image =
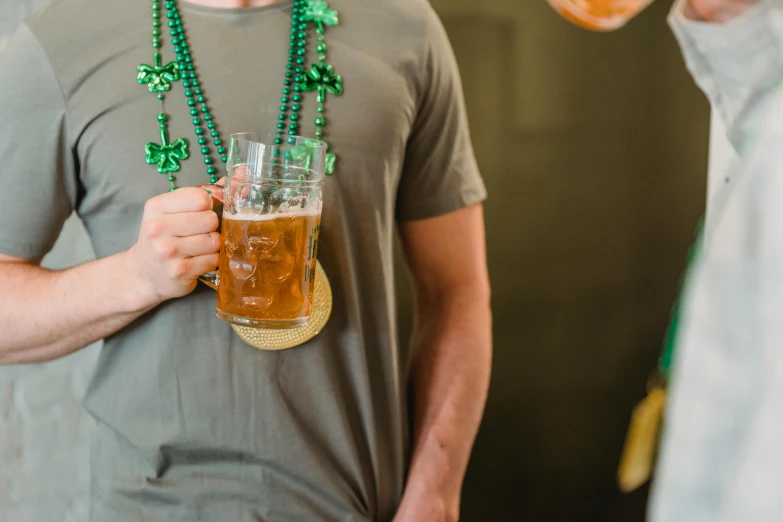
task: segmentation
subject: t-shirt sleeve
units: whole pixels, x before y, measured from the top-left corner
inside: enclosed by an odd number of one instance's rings
[[[65,101],[58,82],[45,52],[29,28],[22,23],[7,47],[0,55],[0,183],[0,253],[16,257],[34,259],[43,257],[53,246],[65,221],[74,208],[77,190],[75,154],[68,140]]]
[[[422,59],[423,70],[419,85],[420,96],[417,114],[406,148],[406,156],[397,195],[396,218],[402,221],[423,219],[448,213],[485,200],[486,191],[477,166],[471,142],[461,82],[454,54],[443,26],[435,13],[428,7],[428,33]]]

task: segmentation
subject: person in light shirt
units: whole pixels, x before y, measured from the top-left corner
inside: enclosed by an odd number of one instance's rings
[[[651,522],[759,522],[783,520],[783,204],[783,3],[779,0],[679,0],[674,7],[669,21],[682,47],[688,67],[724,122],[738,159],[730,167],[723,186],[711,200],[700,252],[690,269],[685,291],[661,455],[650,507]]]

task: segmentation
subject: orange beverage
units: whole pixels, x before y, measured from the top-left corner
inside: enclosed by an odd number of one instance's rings
[[[323,196],[326,161],[326,143],[297,136],[282,138],[276,134],[239,133],[231,136],[225,181],[221,186],[212,185],[202,186],[222,208],[221,234],[223,243],[220,253],[218,270],[204,274],[199,279],[218,292],[216,316],[232,325],[271,329],[294,328],[308,323],[313,306],[316,274],[319,269],[316,261]]]
[[[610,31],[615,30],[623,26],[632,18],[653,2],[655,0],[547,0],[565,19],[585,28],[596,31]]]
[[[296,211],[298,212],[244,216],[224,213],[222,224],[223,246],[220,253],[218,298],[217,303],[218,315],[226,320],[247,323],[260,320],[269,327],[289,327],[304,324],[310,316],[316,269],[316,260],[320,212]]]

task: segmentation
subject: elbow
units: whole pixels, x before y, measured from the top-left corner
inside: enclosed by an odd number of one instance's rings
[[[8,336],[7,329],[8,327],[4,325],[6,333],[0,338],[0,366],[19,364],[19,350]]]
[[[32,348],[18,336],[11,323],[4,320],[0,322],[0,332],[4,332],[0,336],[0,366],[17,365],[26,363],[26,356]]]
[[[488,277],[466,278],[443,285],[417,285],[416,292],[416,303],[418,310],[422,313],[432,313],[438,310],[458,309],[464,311],[480,312],[490,313],[491,301],[491,285]]]
[[[26,350],[19,349],[18,347],[10,345],[8,342],[0,341],[0,366],[7,366],[24,364],[32,361],[26,360],[25,356]]]
[[[451,292],[446,292],[453,294],[453,300],[462,303],[469,300],[478,309],[485,309],[489,310],[491,306],[491,284],[488,275],[484,274],[473,279],[462,282],[454,285]]]
[[[0,345],[0,366],[6,366],[23,364],[25,362],[20,356],[18,351],[12,350],[5,346]]]
[[[478,283],[475,293],[479,302],[484,304],[489,309],[491,305],[491,283],[489,279],[488,275],[484,275]]]
[[[53,346],[29,346],[22,344],[16,344],[12,343],[7,340],[0,340],[0,366],[6,366],[45,363],[59,358],[57,351]]]

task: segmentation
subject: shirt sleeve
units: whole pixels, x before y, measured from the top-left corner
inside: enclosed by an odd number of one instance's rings
[[[428,33],[422,61],[424,68],[419,87],[420,95],[417,116],[406,146],[406,155],[401,179],[398,189],[396,211],[397,219],[403,221],[423,219],[448,213],[484,200],[487,194],[475,160],[469,132],[466,111],[459,72],[450,42],[437,15],[428,7]]]
[[[678,0],[671,11],[669,23],[682,49],[686,63],[696,82],[705,93],[726,125],[729,137],[738,152],[742,154],[746,144],[746,139],[756,125],[756,119],[761,115],[764,98],[771,88],[777,84],[783,75],[783,14],[780,7],[771,0],[762,0],[747,11],[726,23],[712,23],[690,20],[683,14],[687,0]]]
[[[35,259],[43,257],[53,246],[65,221],[75,206],[77,187],[75,154],[69,143],[67,129],[66,104],[57,80],[46,54],[28,27],[22,24],[13,36],[8,46],[0,55],[0,157],[2,161],[0,167],[0,219],[0,253],[20,258]]]

